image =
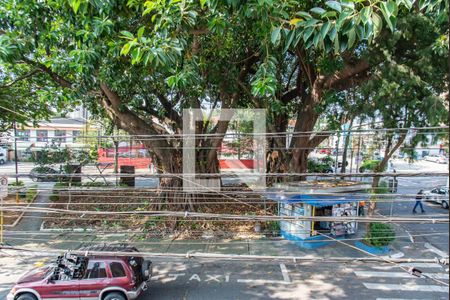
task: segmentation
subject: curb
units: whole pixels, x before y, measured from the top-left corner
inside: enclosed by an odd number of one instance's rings
[[[379,247],[371,246],[365,244],[359,241],[356,241],[355,244],[356,247],[360,249],[375,255],[381,255],[389,253],[390,249],[388,246]]]
[[[86,229],[82,228],[66,228],[43,228],[46,226],[44,226],[46,221],[43,221],[40,227],[40,229],[39,231],[52,233],[52,232],[56,233],[69,232],[93,232],[94,230],[95,229],[89,228]]]

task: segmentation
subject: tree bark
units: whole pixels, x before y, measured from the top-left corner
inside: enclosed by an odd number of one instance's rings
[[[344,143],[344,147],[342,156],[342,160],[341,173],[345,173],[346,172],[347,156],[348,148],[350,140],[351,126],[352,128],[353,123],[353,119],[351,119],[348,131],[347,132]]]
[[[380,163],[375,170],[376,173],[383,172],[389,160],[395,152],[403,143],[406,137],[406,133],[402,133],[392,149],[391,150],[392,141],[392,137],[388,142],[388,144],[386,148],[385,155],[383,159]],[[374,213],[376,208],[376,199],[373,195],[369,200],[368,217],[373,216]],[[373,178],[372,185],[372,192],[373,194],[377,193],[377,189],[379,185],[381,178],[380,176],[376,176]]]

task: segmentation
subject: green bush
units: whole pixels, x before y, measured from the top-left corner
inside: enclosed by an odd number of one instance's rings
[[[307,166],[309,172],[314,173],[324,173],[333,172],[332,167],[333,163],[333,159],[329,156],[327,156],[316,160],[312,159],[308,159]]]
[[[31,202],[36,195],[37,193],[37,187],[39,186],[35,185],[33,185],[29,187],[26,193],[26,195],[25,197],[27,202]]]
[[[23,181],[19,180],[16,184],[16,181],[14,181],[8,184],[8,186],[15,187],[21,187],[25,185]]]
[[[369,171],[374,172],[376,167],[382,162],[378,160],[364,160],[362,164],[359,169],[359,172],[362,173],[366,171]],[[386,170],[386,165],[384,169],[385,170],[381,170],[384,171]]]
[[[395,239],[395,232],[391,225],[383,223],[371,223],[369,227],[369,231],[365,234],[364,241],[368,244],[378,247],[387,246]]]

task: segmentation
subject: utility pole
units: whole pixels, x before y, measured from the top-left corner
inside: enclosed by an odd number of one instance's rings
[[[14,150],[15,168],[15,176],[16,186],[20,185],[19,184],[18,175],[18,159],[17,142],[17,129],[16,122],[15,118],[13,122],[14,136]]]
[[[339,150],[340,134],[340,130],[337,135],[337,138],[335,150],[336,151],[335,156],[335,173],[337,173],[338,169],[338,161],[339,155],[338,157]]]
[[[362,158],[360,150],[361,144],[361,128],[362,120],[360,120],[360,122],[358,130],[358,143],[356,160],[356,168],[355,173],[359,173],[359,165]],[[362,181],[362,177],[360,177],[361,182]]]

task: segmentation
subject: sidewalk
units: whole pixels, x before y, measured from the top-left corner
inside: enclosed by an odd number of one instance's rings
[[[7,244],[32,250],[58,249],[63,250],[73,250],[85,245],[104,243],[128,243],[133,245],[143,252],[188,254],[193,253],[206,253],[248,255],[285,256],[328,258],[333,257],[367,257],[368,254],[355,248],[355,241],[363,238],[364,231],[361,227],[358,233],[345,239],[337,241],[330,240],[330,245],[315,249],[304,249],[292,242],[281,238],[243,239],[239,240],[219,239],[181,240],[145,238],[143,234],[111,234],[95,235],[89,232],[56,233],[22,234],[18,232],[6,232],[5,239]],[[384,257],[421,258],[434,258],[439,256],[432,251],[426,251],[423,243],[412,244],[406,232],[400,226],[395,226],[397,237],[390,247],[391,251]]]

